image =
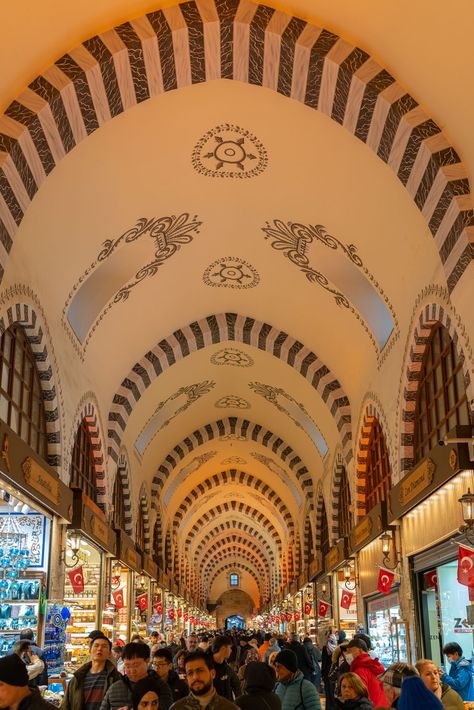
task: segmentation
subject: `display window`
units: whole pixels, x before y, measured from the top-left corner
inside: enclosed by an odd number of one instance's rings
[[[357,625],[357,594],[356,585],[354,579],[347,576],[347,572],[343,569],[336,571],[336,588],[339,620],[338,627],[346,632],[347,637],[351,638],[356,631]]]
[[[162,588],[157,583],[152,581],[151,586],[151,605],[150,626],[150,630],[156,631],[162,634],[163,630],[163,620],[164,598],[164,593]]]
[[[39,510],[37,505],[18,493],[8,484],[0,482],[0,657],[12,653],[14,644],[19,638],[20,629],[28,628],[32,629],[39,644],[43,643],[46,596],[51,530],[51,518]]]
[[[437,665],[442,666],[444,662],[442,651],[443,646],[450,642],[457,642],[463,650],[463,655],[468,658],[472,658],[473,648],[473,637],[474,627],[469,623],[467,609],[471,604],[468,587],[460,584],[457,580],[458,563],[457,558],[453,560],[418,573],[417,578],[424,653],[427,658],[431,658]]]
[[[150,578],[146,575],[141,575],[135,574],[134,595],[134,606],[131,626],[132,634],[137,633],[144,638],[148,635],[148,623],[150,603]]]
[[[103,615],[102,628],[111,640],[114,646],[117,642],[127,643],[130,636],[130,625],[131,611],[130,607],[131,597],[131,591],[134,583],[133,576],[133,572],[119,560],[112,560],[111,565],[111,585],[110,598]]]
[[[67,670],[72,671],[88,660],[88,648],[86,640],[90,632],[98,627],[99,614],[101,607],[103,552],[85,537],[74,531],[68,531],[66,543],[65,563],[66,569],[64,591],[64,601],[70,612],[70,619],[66,629],[66,648],[65,665]]]
[[[407,624],[401,620],[399,593],[395,593],[367,601],[367,630],[372,642],[374,651],[382,664],[387,667],[392,663],[397,662],[410,663],[409,650],[407,640]]]

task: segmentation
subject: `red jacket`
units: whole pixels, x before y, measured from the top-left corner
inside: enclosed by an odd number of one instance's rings
[[[350,671],[358,675],[361,679],[367,688],[369,699],[373,702],[374,706],[390,707],[383,689],[383,683],[376,677],[384,672],[384,668],[377,658],[373,659],[366,653],[360,653],[353,661],[350,667]]]

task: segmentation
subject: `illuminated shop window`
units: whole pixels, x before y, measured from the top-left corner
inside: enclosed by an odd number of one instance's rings
[[[235,573],[231,573],[233,574],[230,574],[230,585],[231,587],[235,587],[239,586],[239,575]]]
[[[341,537],[348,536],[352,528],[351,497],[349,483],[345,468],[343,470],[340,483],[338,514],[338,536]]]
[[[88,428],[85,420],[82,420],[77,433],[72,455],[71,468],[70,487],[80,489],[92,500],[96,503],[96,479],[93,448]]]
[[[47,447],[46,420],[40,381],[33,352],[23,329],[18,325],[14,325],[5,331],[0,340],[0,418],[5,422],[45,460],[47,457]]]
[[[418,462],[456,425],[469,425],[470,421],[462,363],[446,328],[439,325],[434,328],[424,356],[415,412],[414,461]]]
[[[369,440],[367,462],[366,485],[365,489],[366,503],[366,514],[379,502],[383,500],[387,500],[389,491],[391,486],[391,470],[388,452],[383,431],[377,419],[374,417]]]
[[[117,472],[113,492],[113,522],[114,528],[125,530],[125,516],[124,493],[122,478],[119,472]]]

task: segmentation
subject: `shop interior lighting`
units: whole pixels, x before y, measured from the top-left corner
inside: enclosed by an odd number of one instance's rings
[[[474,545],[474,493],[471,492],[469,487],[468,490],[459,500],[462,508],[462,514],[464,525],[460,528],[460,532],[464,534],[470,543]]]

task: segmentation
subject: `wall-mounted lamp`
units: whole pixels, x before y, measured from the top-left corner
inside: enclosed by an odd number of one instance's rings
[[[383,566],[388,569],[395,570],[399,563],[398,557],[395,544],[395,540],[393,536],[391,531],[385,531],[380,537],[382,545],[383,562]],[[391,563],[391,559],[393,559],[393,564]]]
[[[80,561],[80,559],[78,555],[80,547],[81,539],[81,535],[78,531],[74,531],[68,534],[66,551],[65,549],[64,554],[64,562],[65,566],[69,568],[73,568],[77,566]],[[69,564],[68,560],[68,556],[71,561]]]
[[[466,537],[471,544],[474,544],[474,493],[472,493],[468,487],[468,491],[459,499],[459,503],[461,503],[464,526],[460,527],[460,532],[465,534]]]
[[[343,569],[345,584],[346,589],[351,590],[355,589],[356,585],[355,579],[352,578],[352,568],[350,564],[346,564]]]

